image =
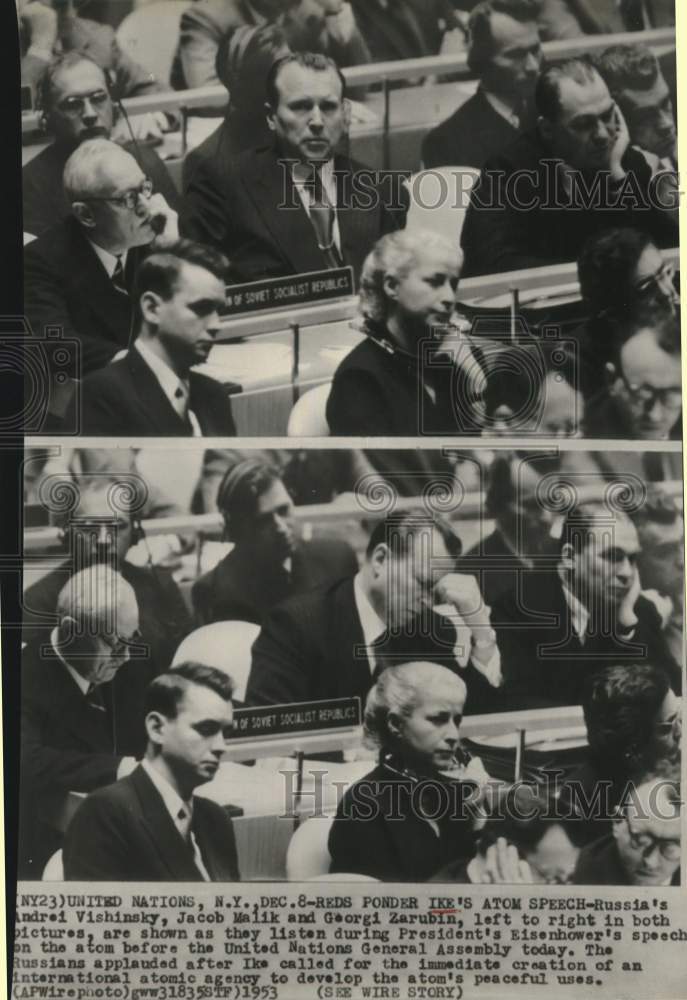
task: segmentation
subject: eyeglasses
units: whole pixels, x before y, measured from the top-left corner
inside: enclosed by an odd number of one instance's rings
[[[149,200],[153,193],[153,186],[152,182],[149,178],[145,178],[138,187],[129,190],[119,195],[109,196],[90,196],[84,197],[83,201],[99,201],[110,202],[132,211],[136,209],[140,199]]]
[[[83,114],[86,101],[96,109],[104,106],[110,99],[108,93],[104,90],[98,90],[91,93],[78,96],[67,97],[57,103],[57,108],[63,113],[73,117]]]
[[[642,298],[655,295],[659,292],[667,293],[673,297],[677,297],[677,293],[674,285],[675,269],[674,265],[669,262],[665,262],[655,274],[651,275],[632,286],[635,294]]]
[[[112,654],[116,656],[120,655],[126,651],[128,647],[139,644],[142,640],[142,633],[137,628],[130,636],[126,637],[115,635],[111,637],[103,634],[102,639],[110,649]]]
[[[640,851],[645,856],[652,853],[657,848],[661,855],[665,860],[672,861],[679,861],[681,857],[681,847],[679,841],[656,838],[648,834],[636,834],[628,827],[630,846],[635,850]]]
[[[656,388],[645,384],[640,385],[628,382],[623,375],[621,376],[628,393],[634,401],[641,404],[645,410],[652,410],[658,400],[663,407],[669,409],[680,409],[682,404],[682,389],[678,386]]]
[[[681,735],[682,723],[681,716],[677,714],[673,717],[663,722],[657,723],[655,727],[655,730],[658,735]]]

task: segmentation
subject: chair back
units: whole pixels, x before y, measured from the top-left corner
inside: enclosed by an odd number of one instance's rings
[[[42,881],[64,881],[63,854],[62,849],[58,849],[49,859],[42,873]]]
[[[174,656],[172,665],[176,666],[186,661],[192,661],[216,668],[230,676],[234,683],[234,699],[239,702],[245,701],[245,693],[251,665],[252,646],[260,631],[259,625],[244,621],[219,621],[202,627],[189,634],[181,643]]]
[[[326,407],[331,387],[331,381],[312,389],[308,390],[295,404],[289,416],[287,431],[288,437],[322,437],[329,436],[330,432],[326,417]]]
[[[172,66],[179,39],[179,25],[182,12],[189,6],[186,0],[160,0],[139,7],[126,16],[117,29],[116,36],[119,45],[124,52],[156,77],[158,83],[169,85]]]
[[[475,168],[469,167],[451,166],[423,170],[413,175],[405,182],[409,192],[410,200],[406,221],[406,230],[418,229],[431,231],[443,236],[459,247],[462,230],[470,200],[470,194],[480,174]]]
[[[329,874],[331,858],[327,847],[329,834],[333,821],[333,817],[313,817],[302,823],[292,835],[287,851],[286,862],[286,876],[288,881],[302,881]]]

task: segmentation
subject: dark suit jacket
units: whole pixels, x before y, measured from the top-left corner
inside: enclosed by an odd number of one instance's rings
[[[532,570],[521,573],[518,590],[510,592],[495,602],[491,616],[502,658],[504,685],[500,690],[504,709],[515,710],[519,709],[580,704],[588,677],[610,665],[648,662],[666,670],[675,689],[680,690],[681,670],[672,658],[662,632],[660,616],[652,602],[640,595],[634,608],[638,623],[631,640],[624,639],[616,634],[592,634],[592,625],[582,645],[572,629],[570,613],[558,575],[554,572]]]
[[[170,573],[161,567],[143,568],[124,561],[119,566],[120,575],[134,588],[138,607],[142,642],[149,647],[149,655],[145,661],[137,659],[136,664],[148,667],[151,678],[169,668],[177,647],[193,626],[182,596]],[[38,637],[45,641],[57,623],[56,609],[59,593],[74,571],[71,560],[66,560],[26,590],[23,599],[23,627],[25,640],[33,641]]]
[[[455,629],[451,623],[435,613],[422,634],[420,627],[380,640],[375,647],[376,669],[372,675],[364,646],[363,632],[354,599],[353,580],[349,577],[328,588],[322,587],[287,600],[268,615],[253,646],[251,667],[246,694],[246,705],[284,704],[305,701],[352,697],[359,697],[363,706],[368,692],[384,667],[420,659],[440,663],[460,675],[468,689],[466,712],[486,711],[496,692],[470,663],[465,669],[460,669],[454,657]]]
[[[74,149],[53,142],[29,161],[22,170],[23,230],[37,237],[70,215],[70,206],[63,189],[63,173],[65,164]],[[133,143],[126,143],[123,148],[137,159],[143,172],[152,180],[155,191],[161,194],[172,208],[178,209],[179,195],[166,166],[152,147],[140,141],[135,147]]]
[[[480,179],[472,190],[471,201],[464,223],[461,241],[466,257],[464,275],[475,275],[544,266],[577,260],[586,240],[601,230],[622,226],[648,230],[659,246],[665,247],[677,243],[677,229],[670,216],[651,207],[649,195],[651,169],[641,153],[629,147],[624,160],[624,167],[634,178],[633,186],[606,191],[605,182],[594,196],[592,209],[584,206],[584,194],[575,194],[572,201],[556,177],[555,163],[540,137],[537,129],[521,135],[504,151],[489,158],[484,164]],[[521,175],[514,194],[510,178],[521,171],[529,171],[531,175]],[[630,203],[636,192],[641,200],[637,207]],[[587,188],[593,192],[592,183],[587,179]],[[624,191],[624,200],[619,200],[620,189]]]
[[[621,861],[613,835],[609,833],[583,848],[579,855],[573,878],[574,885],[616,885],[627,886],[632,884]],[[680,869],[678,868],[671,881],[671,885],[680,885]]]
[[[422,160],[425,168],[445,166],[463,166],[481,169],[488,158],[501,152],[516,139],[518,132],[506,119],[493,108],[480,89],[448,118],[430,131],[424,138],[422,148]]]
[[[199,161],[188,181],[180,217],[180,230],[182,235],[219,248],[230,258],[233,279],[239,282],[323,270],[327,265],[323,254],[318,247],[314,231],[286,167],[282,169],[274,146],[232,155],[223,141],[213,159]],[[337,212],[344,263],[353,267],[355,275],[359,274],[365,257],[380,236],[400,226],[402,213],[395,214],[386,207],[389,197],[388,190],[367,187],[356,200],[353,184],[356,175],[368,169],[346,157],[336,156],[335,165],[339,195]]]
[[[225,620],[242,620],[261,624],[271,609],[293,595],[332,583],[357,572],[357,562],[354,552],[347,543],[336,539],[316,539],[309,542],[300,542],[294,551],[290,575],[280,567],[255,565],[250,556],[235,548],[210,571],[199,578],[192,588],[193,605],[199,621],[204,624]]]
[[[486,604],[492,607],[501,596],[515,588],[519,573],[526,568],[526,563],[512,551],[498,527],[493,532],[468,551],[459,561],[459,571],[472,574],[477,578],[481,593]]]
[[[373,61],[378,62],[406,59],[438,54],[446,30],[452,30],[457,24],[451,3],[446,0],[398,0],[384,7],[375,0],[352,0],[352,6],[357,24],[371,52]]]
[[[81,434],[108,436],[192,436],[192,426],[182,420],[164,393],[156,377],[135,347],[126,356],[85,378],[81,384],[81,399],[75,395],[65,419],[66,427],[79,426]],[[206,376],[191,371],[189,407],[197,417],[204,436],[233,436],[236,432],[226,387]],[[75,411],[80,402],[81,409],[80,419]]]
[[[194,861],[192,849],[178,831],[160,795],[143,768],[139,767],[132,774],[88,796],[79,808],[67,831],[63,856],[65,880],[102,881],[202,881],[202,876]],[[237,881],[239,877],[232,824],[224,809],[211,801],[193,796],[193,831],[205,866],[212,881]]]
[[[65,339],[75,339],[80,343],[83,375],[102,367],[120,350],[128,346],[132,316],[131,298],[116,289],[76,219],[70,216],[48,230],[24,249],[24,293],[26,313],[35,336],[44,337],[46,326],[61,327]],[[126,278],[132,277],[143,251],[136,247],[127,254]]]
[[[328,848],[332,858],[330,869],[332,873],[355,873],[390,882],[423,882],[458,857],[466,859],[472,856],[474,839],[469,818],[453,819],[448,815],[438,820],[439,836],[412,806],[416,786],[411,779],[395,775],[381,764],[345,792],[329,834]],[[443,798],[435,791],[428,792],[432,797],[432,811],[438,811]],[[391,818],[400,814],[403,819]]]
[[[20,870],[24,877],[40,878],[42,869],[50,856],[60,845],[61,839],[56,826],[57,818],[65,796],[69,791],[88,792],[114,781],[121,757],[140,756],[145,746],[142,714],[143,694],[149,677],[146,669],[140,670],[138,661],[130,661],[120,668],[114,680],[101,687],[106,711],[95,708],[88,702],[63,664],[53,655],[42,656],[40,651],[47,638],[43,635],[23,649],[21,675],[21,765]]]

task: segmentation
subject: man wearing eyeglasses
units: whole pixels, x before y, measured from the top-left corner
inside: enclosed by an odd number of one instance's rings
[[[164,245],[177,236],[177,216],[160,193],[153,194],[151,183],[134,157],[119,146],[100,137],[84,141],[70,156],[64,169],[64,189],[72,214],[25,248],[25,309],[34,334],[43,336],[46,326],[61,327],[65,339],[77,339],[81,349],[82,374],[101,368],[130,341],[133,310],[131,296],[132,281],[138,265],[149,249]]]
[[[613,824],[612,833],[590,844],[581,851],[573,880],[575,884],[590,885],[662,886],[680,885],[681,835],[679,768],[666,768],[666,772],[646,776],[634,787],[630,789]]]
[[[214,779],[233,726],[232,679],[220,670],[188,661],[155,678],[146,692],[143,712],[147,744],[142,763],[128,776],[88,796],[75,815],[65,838],[64,869],[66,880],[101,881],[235,881],[239,878],[233,829],[225,810],[214,802],[194,795],[195,788]]]
[[[679,662],[683,654],[684,632],[684,521],[680,509],[673,498],[657,487],[650,491],[644,504],[634,517],[640,540],[639,570],[643,586],[657,595],[657,605],[662,613],[666,638],[675,657]]]
[[[39,636],[24,649],[22,657],[21,746],[22,816],[20,820],[20,877],[40,878],[45,863],[60,844],[68,792],[89,792],[130,772],[143,749],[139,720],[148,672],[139,668],[146,654],[139,631],[139,613],[134,591],[126,581],[109,566],[98,564],[75,574],[61,590],[57,605],[58,624],[47,638]]]

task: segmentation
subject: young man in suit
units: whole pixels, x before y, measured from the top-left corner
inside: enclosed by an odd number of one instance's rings
[[[247,705],[274,704],[343,697],[359,697],[362,704],[381,671],[387,666],[417,659],[443,664],[462,676],[468,691],[467,712],[488,711],[495,702],[501,680],[500,659],[488,613],[474,578],[454,572],[460,542],[446,523],[425,513],[408,512],[381,520],[371,535],[364,564],[357,575],[289,599],[268,614],[254,645],[246,696]]]
[[[230,258],[232,280],[245,281],[310,272],[350,264],[357,277],[365,257],[380,236],[399,226],[402,198],[386,185],[380,185],[368,169],[336,152],[349,127],[349,109],[343,77],[332,59],[311,53],[291,54],[274,63],[267,81],[267,121],[275,140],[272,146],[244,152],[233,158],[222,145],[215,156],[197,164],[190,178],[180,217],[180,233],[219,248]]]
[[[228,262],[219,252],[186,240],[179,240],[163,250],[150,254],[141,265],[134,290],[135,340],[125,356],[85,378],[81,385],[81,400],[75,395],[67,416],[67,425],[77,424],[82,434],[109,436],[227,436],[236,434],[226,388],[213,379],[191,370],[207,360],[220,326],[219,314],[225,303],[225,278]]]
[[[23,230],[37,237],[70,214],[71,207],[63,186],[63,173],[67,160],[81,142],[98,137],[108,139],[112,137],[119,111],[113,98],[111,78],[95,61],[77,51],[67,53],[53,60],[44,71],[37,94],[37,105],[41,115],[40,126],[53,140],[22,168]],[[123,142],[123,147],[134,156],[144,173],[152,181],[154,191],[162,195],[170,206],[177,209],[178,193],[165,165],[153,148],[144,141]]]
[[[132,318],[131,286],[137,266],[147,251],[175,238],[177,234],[176,214],[160,194],[154,194],[151,183],[134,157],[118,145],[103,138],[91,138],[78,145],[64,167],[64,189],[72,213],[26,247],[24,257],[25,295],[26,312],[34,335],[43,336],[45,327],[60,327],[66,339],[75,339],[80,343],[82,372],[86,374],[103,366],[120,350],[129,346]]]
[[[293,503],[277,468],[259,460],[245,459],[228,470],[218,489],[217,504],[225,522],[225,537],[234,542],[233,550],[211,570],[196,581],[192,593],[196,614],[203,623],[226,620],[241,620],[262,624],[265,616],[274,606],[291,596],[354,574],[357,570],[356,556],[344,540],[319,538],[306,541],[298,537],[293,518]]]
[[[190,662],[179,665],[154,680],[147,691],[145,705],[146,752],[140,766],[127,777],[87,797],[67,830],[64,852],[64,867],[66,880],[103,881],[235,881],[239,878],[233,829],[225,810],[214,802],[194,795],[195,788],[214,779],[233,723],[232,682],[227,675],[214,668]]]
[[[470,16],[468,62],[471,72],[480,79],[479,89],[447,119],[428,133],[423,142],[422,157],[425,168],[439,167],[444,165],[472,167],[479,170],[490,155],[500,152],[533,122],[533,95],[542,60],[541,44],[537,24],[537,5],[531,0],[486,0],[474,8]]]
[[[49,857],[61,845],[60,818],[68,792],[89,792],[130,772],[143,748],[139,721],[145,687],[149,677],[139,658],[146,653],[139,632],[139,612],[132,587],[109,567],[99,563],[72,576],[62,589],[57,602],[58,623],[49,636],[39,636],[23,650],[21,673],[21,756],[20,877],[39,879]]]

